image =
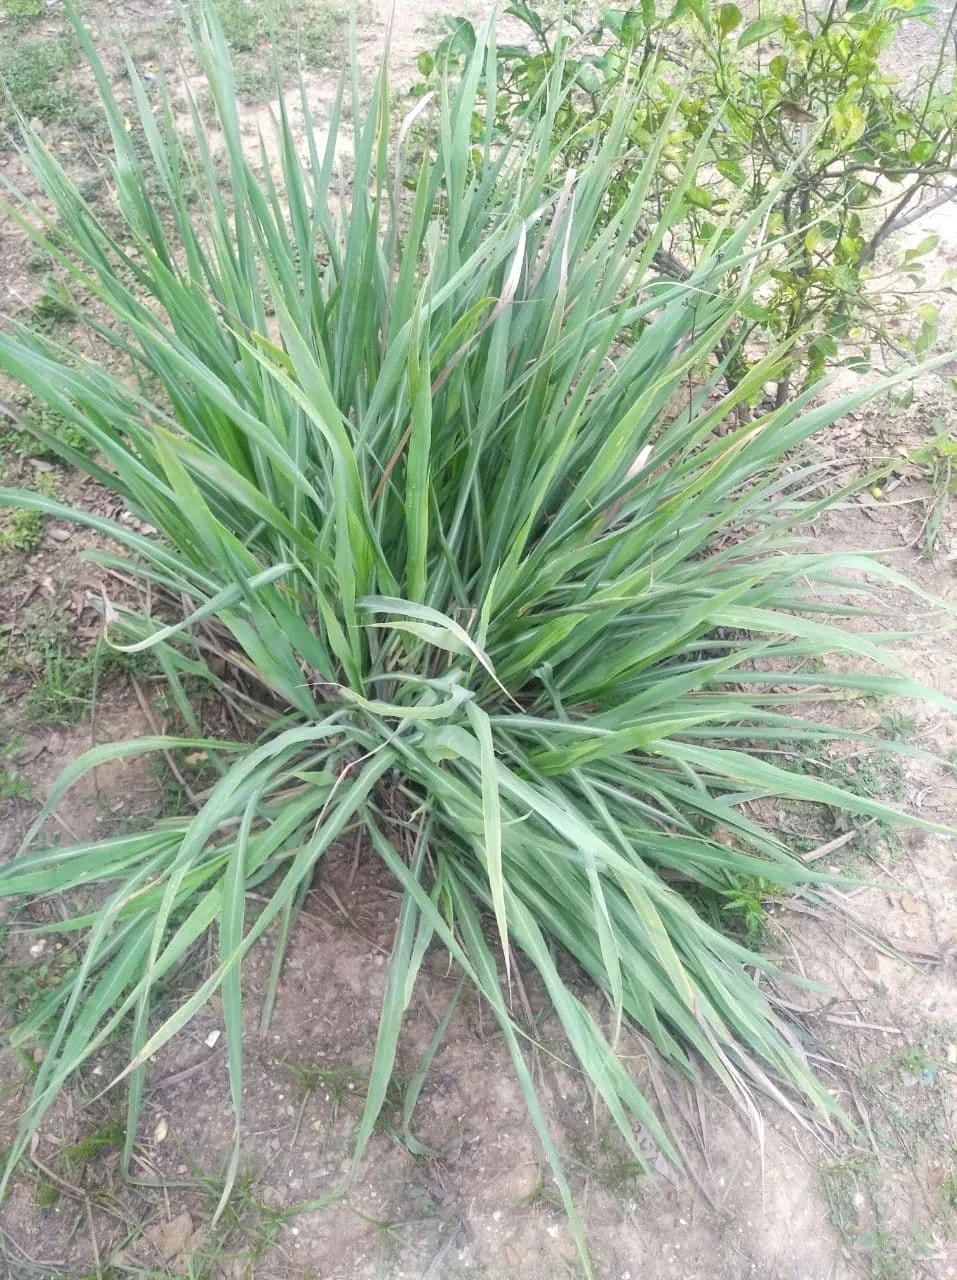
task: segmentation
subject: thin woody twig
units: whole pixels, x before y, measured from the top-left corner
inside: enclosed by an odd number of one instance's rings
[[[197,796],[189,786],[184,776],[178,767],[172,754],[169,750],[164,748],[162,754],[173,776],[183,789],[186,796],[193,808],[199,808]],[[131,676],[130,680],[137,700],[154,734],[158,737],[162,735],[151,706],[136,678]]]
[[[67,1181],[38,1159],[36,1151],[39,1141],[39,1133],[34,1133],[29,1152],[29,1159],[49,1180],[73,1197],[82,1201],[85,1206],[95,1271],[98,1280],[102,1280],[102,1270],[99,1250],[90,1198],[84,1190]]]
[[[858,1030],[870,1030],[887,1034],[902,1035],[903,1031],[901,1028],[868,1022],[855,1019],[849,1019],[827,1014],[825,1020],[833,1024],[852,1028]]]
[[[872,819],[860,828],[855,828],[837,837],[802,856],[802,862],[809,863],[818,861],[848,844],[873,825],[877,819]]]
[[[864,266],[870,263],[885,240],[891,235],[899,232],[941,206],[957,198],[957,185],[944,189],[933,199],[905,213],[906,208],[920,188],[911,188],[894,207],[877,231],[862,251],[858,261],[858,266]]]

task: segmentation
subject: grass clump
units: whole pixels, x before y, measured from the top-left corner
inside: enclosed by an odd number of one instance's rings
[[[819,469],[800,446],[867,393],[815,407],[810,393],[739,425],[734,414],[788,358],[775,348],[729,391],[718,352],[743,302],[768,279],[780,249],[762,242],[765,207],[729,223],[687,281],[663,279],[652,265],[675,209],[636,232],[669,119],[617,214],[605,219],[605,186],[629,147],[626,125],[642,85],[621,92],[582,169],[569,173],[553,126],[569,84],[559,62],[539,90],[548,100],[504,138],[490,124],[477,153],[468,146],[483,67],[494,60],[490,26],[469,74],[395,132],[384,76],[364,109],[354,82],[352,200],[342,208],[336,154],[344,103],[336,104],[323,153],[306,103],[302,157],[280,103],[281,188],[244,154],[228,48],[216,16],[206,11],[197,43],[225,146],[230,202],[199,110],[194,113],[204,196],[187,201],[185,146],[128,67],[151,157],[139,153],[95,51],[81,27],[113,137],[122,238],[100,223],[38,136],[27,138],[31,161],[69,248],[56,259],[111,316],[97,328],[130,369],[64,359],[53,337],[19,328],[0,338],[0,365],[84,433],[88,450],[60,449],[162,538],[31,493],[0,492],[15,507],[73,518],[115,541],[91,559],[149,584],[155,615],[111,607],[109,641],[157,657],[187,726],[185,736],[100,745],[65,771],[16,859],[0,870],[2,896],[62,894],[100,879],[103,907],[72,924],[89,927],[83,961],[61,990],[20,1026],[21,1044],[48,1026],[49,1042],[11,1157],[11,1168],[65,1082],[121,1027],[130,1035],[126,1161],[131,1157],[149,1060],[217,990],[221,993],[234,1110],[243,1115],[241,962],[274,923],[283,940],[318,864],[343,833],[359,828],[405,892],[356,1148],[362,1154],[389,1094],[403,1014],[429,946],[443,946],[496,1017],[588,1266],[580,1228],[506,994],[515,948],[537,969],[578,1061],[622,1139],[625,1158],[645,1167],[640,1125],[676,1160],[671,1139],[614,1048],[618,1027],[639,1026],[660,1058],[691,1077],[707,1066],[738,1100],[758,1092],[826,1121],[838,1112],[757,974],[780,980],[777,966],[694,905],[697,892],[719,901],[745,877],[769,893],[811,891],[820,877],[741,805],[766,795],[886,817],[885,804],[764,759],[767,741],[828,742],[846,732],[801,716],[828,676],[801,685],[795,670],[832,652],[856,657],[868,673],[834,678],[844,688],[911,693],[888,644],[831,626],[837,597],[866,605],[879,564],[809,551],[796,531],[821,509]],[[45,815],[86,768],[156,748],[202,751],[220,774],[196,813],[52,855],[32,847]],[[255,745],[204,738],[183,689],[228,656],[228,669],[213,680],[261,729]],[[212,967],[182,1006],[157,1022],[155,992],[212,928]],[[561,978],[554,947],[564,948],[608,997],[608,1031]],[[411,162],[405,144],[418,125],[429,132],[423,159]],[[245,890],[267,884],[267,905],[247,916]],[[160,217],[150,190],[158,179],[166,206]]]
[[[39,16],[45,11],[45,0],[3,0],[0,4],[0,12],[6,17],[16,20],[31,19]]]
[[[90,714],[99,691],[122,674],[141,676],[153,674],[156,669],[149,654],[132,655],[118,652],[101,639],[80,649],[70,638],[71,620],[59,602],[43,600],[28,605],[24,610],[16,633],[8,642],[2,665],[6,674],[27,676],[30,684],[18,712],[26,724],[69,724],[79,722]],[[14,511],[13,515],[39,513]]]
[[[341,50],[345,25],[343,11],[319,0],[221,0],[216,9],[226,43],[235,61],[236,86],[243,94],[255,98],[272,97],[278,76],[328,65],[337,50]]]
[[[81,451],[86,447],[87,437],[64,415],[33,395],[21,395],[17,400],[17,418],[0,421],[0,455],[22,458],[28,456],[45,461],[59,459],[62,447]]]
[[[32,795],[32,786],[16,767],[12,757],[25,746],[25,739],[19,734],[5,742],[0,739],[0,801],[15,799],[26,799]]]
[[[40,544],[43,535],[44,521],[41,512],[28,510],[16,510],[7,513],[0,521],[0,549],[10,549],[22,552],[32,551]]]
[[[36,549],[41,543],[44,532],[44,517],[41,510],[22,508],[4,511],[0,509],[0,553],[6,550],[28,553]],[[42,472],[37,478],[36,485],[37,492],[46,497],[55,496],[55,484],[52,476]]]
[[[38,955],[17,961],[8,955],[4,960],[0,985],[0,1013],[7,1019],[18,1019],[24,1016],[52,991],[58,990],[79,962],[76,953],[60,945],[46,949]],[[5,930],[0,936],[0,943],[8,942]]]
[[[61,282],[49,276],[44,282],[43,290],[34,303],[32,309],[32,320],[35,327],[49,332],[58,326],[69,322],[76,316],[76,309],[65,288]]]
[[[69,80],[69,73],[75,64],[79,49],[74,39],[65,36],[33,40],[10,39],[0,49],[0,147],[13,145],[17,136],[17,111],[26,119],[46,124],[78,117],[82,110],[81,102]]]
[[[23,711],[26,721],[33,724],[67,724],[79,722],[90,713],[98,688],[110,677],[130,668],[130,661],[106,648],[94,646],[78,656],[62,641],[43,637],[31,654],[31,658],[38,663],[37,678],[26,697]]]

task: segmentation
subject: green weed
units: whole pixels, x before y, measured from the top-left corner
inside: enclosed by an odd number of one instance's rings
[[[83,114],[83,106],[68,78],[77,58],[78,47],[74,39],[67,37],[53,37],[37,41],[6,40],[0,50],[0,130],[0,147],[11,144],[15,136],[17,111],[27,120],[38,120],[42,125],[64,120],[80,120]]]
[[[5,800],[17,798],[29,798],[33,792],[32,785],[28,780],[8,769],[1,769],[0,774],[0,800]]]
[[[38,1209],[44,1210],[53,1208],[59,1204],[61,1193],[56,1183],[42,1174],[37,1174],[35,1181],[34,1201]]]
[[[844,1243],[860,1261],[871,1280],[909,1280],[916,1272],[917,1259],[926,1256],[934,1233],[950,1229],[948,1220],[952,1210],[948,1180],[942,1180],[939,1195],[930,1198],[920,1189],[909,1205],[906,1190],[923,1188],[929,1168],[944,1162],[953,1169],[954,1149],[948,1116],[949,1094],[933,1051],[932,1042],[911,1044],[898,1053],[868,1062],[859,1073],[857,1084],[868,1118],[868,1131],[878,1155],[855,1155],[824,1167],[821,1181],[832,1219]]]
[[[97,1159],[105,1153],[121,1149],[123,1145],[125,1135],[121,1123],[113,1119],[84,1135],[79,1141],[61,1150],[57,1158],[62,1162],[68,1172],[72,1175],[77,1168]]]
[[[43,291],[34,303],[32,310],[32,319],[35,327],[44,332],[50,332],[62,324],[68,323],[76,316],[76,309],[63,283],[55,277],[49,275],[44,282]]]
[[[31,242],[26,248],[22,258],[22,264],[29,272],[49,274],[55,264],[54,260],[48,250],[41,245]]]
[[[89,450],[89,439],[57,409],[34,396],[21,391],[11,398],[17,413],[16,421],[6,418],[0,421],[0,454],[12,458],[32,457],[45,461],[60,461],[63,448],[85,452]]]
[[[595,1133],[590,1127],[584,1131],[574,1128],[569,1131],[566,1139],[569,1150],[581,1174],[603,1187],[612,1195],[618,1197],[626,1195],[633,1198],[647,1178],[647,1169],[634,1159],[614,1128],[601,1123]],[[522,1204],[539,1202],[554,1205],[554,1186],[549,1197],[542,1181],[524,1200]]]
[[[42,639],[34,642],[33,657],[39,659],[39,676],[25,699],[25,719],[32,724],[68,724],[83,720],[90,713],[97,690],[108,680],[124,673],[145,674],[153,669],[149,659],[133,659],[102,644],[95,645],[76,655],[68,645]]]
[[[11,512],[0,518],[0,549],[9,548],[17,551],[26,552],[34,550],[42,540],[44,524],[43,516],[37,512],[20,510]]]
[[[14,19],[28,19],[40,16],[46,8],[45,0],[0,0],[0,11],[4,16]]]
[[[25,739],[18,735],[4,743],[0,740],[0,801],[18,798],[28,799],[32,794],[32,785],[14,766],[5,763],[25,746]]]
[[[926,503],[924,520],[921,535],[924,552],[930,556],[935,550],[943,522],[953,496],[957,489],[957,473],[954,466],[957,461],[957,432],[953,426],[943,419],[938,418],[931,425],[931,438],[926,444],[911,452],[908,461],[924,470],[930,481],[931,493]]]
[[[297,1077],[304,1092],[303,1108],[314,1093],[321,1091],[330,1105],[333,1119],[336,1118],[343,1101],[348,1098],[364,1098],[368,1084],[368,1073],[352,1067],[333,1068],[303,1067],[296,1064],[283,1062],[283,1066]]]
[[[30,683],[21,707],[23,721],[30,724],[69,724],[82,720],[90,713],[97,691],[119,675],[128,674],[145,677],[155,673],[155,664],[150,655],[132,655],[119,652],[101,639],[84,649],[77,649],[70,636],[70,618],[57,599],[43,599],[28,605],[23,611],[17,633],[8,640],[3,662],[6,674],[17,673],[27,678]]]
[[[25,553],[32,551],[39,545],[43,537],[44,521],[42,514],[36,511],[15,510],[6,513],[0,512],[0,550],[6,548]],[[36,491],[45,496],[53,496],[56,490],[54,478],[46,472],[37,476]]]
[[[876,1280],[905,1280],[907,1273],[899,1269],[901,1262],[898,1249],[884,1223],[884,1209],[880,1198],[881,1176],[877,1163],[863,1157],[853,1157],[824,1166],[821,1171],[822,1187],[832,1223],[837,1230],[843,1244],[864,1261],[870,1275]]]
[[[279,1240],[283,1232],[302,1214],[315,1212],[337,1202],[342,1196],[335,1195],[278,1208],[265,1202],[261,1193],[263,1174],[241,1169],[234,1178],[227,1174],[210,1175],[192,1165],[192,1173],[206,1200],[206,1215],[211,1221],[218,1211],[217,1223],[211,1235],[188,1261],[190,1280],[211,1280],[220,1275],[223,1258],[236,1259],[252,1275],[256,1265]]]
[[[901,757],[893,749],[893,741],[907,741],[907,718],[897,713],[883,717],[876,737],[888,741],[886,750],[877,740],[860,750],[824,752],[815,744],[772,742],[768,744],[768,759],[778,761],[785,760],[794,772],[817,780],[863,799],[899,803],[905,799],[907,776]],[[783,803],[781,831],[797,852],[807,852],[859,825],[859,821],[838,805],[809,805],[799,802]],[[878,850],[892,862],[899,857],[903,848],[893,822],[879,820],[868,824],[868,849]],[[862,855],[859,845],[851,844],[837,859],[857,859]]]
[[[237,87],[252,99],[274,97],[277,72],[284,75],[328,65],[337,50],[341,50],[345,24],[343,10],[319,0],[233,0],[220,0],[218,12],[227,43],[236,58]]]
[[[765,936],[766,928],[766,903],[769,898],[780,895],[777,887],[759,877],[746,877],[739,880],[723,893],[725,900],[722,910],[739,917],[746,933],[751,939],[758,940]]]
[[[7,956],[0,972],[0,1009],[7,1024],[20,1021],[43,1005],[52,992],[59,988],[74,970],[79,962],[77,955],[68,945],[47,943],[41,953],[28,961],[15,961]]]
[[[561,1196],[551,1179],[547,1179],[541,1175],[532,1190],[522,1197],[520,1202],[523,1207],[533,1209],[540,1206],[550,1210],[562,1212],[564,1207]]]

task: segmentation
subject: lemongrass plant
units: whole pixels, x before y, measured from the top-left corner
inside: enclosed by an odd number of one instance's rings
[[[470,141],[480,80],[495,86],[493,23],[462,82],[400,120],[383,74],[363,107],[356,78],[322,134],[303,100],[304,148],[278,99],[281,179],[245,148],[228,54],[211,10],[194,42],[214,103],[213,121],[191,100],[193,143],[178,135],[170,100],[126,63],[134,104],[119,103],[87,33],[78,25],[112,134],[115,205],[109,218],[88,205],[41,138],[24,128],[25,150],[53,214],[13,200],[23,225],[57,259],[106,355],[100,362],[15,326],[0,341],[0,366],[64,416],[89,447],[45,441],[115,494],[157,537],[34,493],[3,491],[4,502],[77,521],[117,545],[88,558],[148,585],[161,617],[112,604],[105,619],[109,642],[159,659],[186,735],[98,746],[66,770],[0,882],[4,899],[65,894],[96,883],[100,905],[54,926],[83,937],[83,961],[16,1034],[50,1036],[7,1168],[12,1169],[60,1089],[119,1028],[129,1035],[127,1160],[135,1138],[148,1061],[219,991],[238,1134],[242,1108],[242,959],[269,930],[281,951],[305,891],[335,841],[358,826],[404,892],[357,1149],[361,1156],[386,1095],[405,1009],[429,946],[444,947],[496,1016],[579,1240],[572,1198],[525,1060],[506,981],[518,950],[538,972],[579,1064],[640,1163],[639,1126],[674,1157],[671,1139],[613,1047],[621,1025],[639,1027],[659,1057],[688,1077],[708,1068],[738,1100],[765,1093],[804,1115],[836,1115],[772,992],[777,965],[704,919],[687,890],[722,893],[744,876],[799,893],[819,879],[743,802],[773,795],[884,817],[884,806],[768,761],[767,741],[821,742],[846,732],[799,716],[826,684],[867,693],[913,692],[880,636],[849,635],[831,623],[841,600],[867,604],[865,575],[879,566],[809,551],[796,532],[827,504],[802,442],[863,400],[864,393],[820,406],[807,395],[740,425],[734,415],[788,359],[773,350],[729,393],[716,352],[779,250],[761,242],[767,205],[745,221],[730,216],[689,281],[656,279],[652,258],[682,206],[680,185],[649,239],[636,236],[658,151],[653,147],[622,208],[607,222],[603,194],[627,147],[633,85],[579,172],[563,172],[554,121],[567,85],[557,64],[537,108],[504,139],[489,126],[477,155]],[[44,819],[80,773],[105,760],[180,746],[207,752],[220,774],[198,809],[150,830],[66,848],[34,848]],[[205,740],[183,683],[197,674],[240,703],[260,734],[254,743]],[[153,994],[210,930],[218,946],[213,971],[173,1013],[157,1023]],[[607,997],[608,1018],[596,1018],[560,975],[557,943]],[[852,654],[862,671],[824,676],[819,658]],[[250,887],[268,886],[267,906],[248,909]],[[347,192],[338,158],[351,145]]]

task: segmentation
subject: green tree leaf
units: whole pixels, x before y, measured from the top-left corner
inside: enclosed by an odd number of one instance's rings
[[[713,195],[711,191],[704,187],[698,186],[690,186],[685,191],[684,196],[687,203],[696,208],[710,209],[714,202]]]
[[[741,11],[735,3],[722,3],[717,12],[718,29],[722,35],[727,34],[740,24],[742,17]]]
[[[915,246],[905,251],[902,261],[902,267],[911,264],[936,249],[940,242],[940,235],[932,234],[925,237]]]
[[[834,106],[831,113],[831,120],[838,139],[842,147],[849,148],[863,135],[866,127],[866,118],[861,108],[857,103],[845,101]]]
[[[766,38],[781,29],[784,20],[777,17],[767,17],[757,19],[748,24],[738,37],[737,45],[738,49],[744,49]]]
[[[748,181],[747,175],[739,162],[735,160],[724,159],[716,162],[715,169],[726,179],[738,187],[744,187]]]
[[[687,6],[698,20],[706,32],[711,32],[711,21],[709,0],[687,0]]]
[[[910,163],[917,166],[925,164],[933,158],[937,150],[937,142],[932,139],[921,139],[913,144],[908,150],[907,157]]]
[[[939,328],[939,311],[937,307],[930,304],[920,304],[918,308],[918,316],[921,322],[921,327],[915,343],[915,353],[919,355],[923,354],[933,346],[937,339]]]

